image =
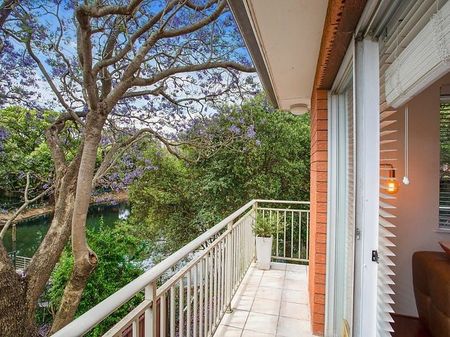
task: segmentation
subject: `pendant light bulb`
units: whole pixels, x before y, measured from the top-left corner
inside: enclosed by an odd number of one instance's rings
[[[410,181],[408,177],[406,176],[404,176],[402,181],[404,185],[409,185]]]
[[[387,187],[387,192],[390,194],[395,194],[397,193],[399,189],[399,185],[400,185],[397,180],[393,177],[388,180]]]

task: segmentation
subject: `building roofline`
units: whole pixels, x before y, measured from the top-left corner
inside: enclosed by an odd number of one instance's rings
[[[366,4],[366,0],[329,0],[320,49],[314,82],[313,91],[317,89],[322,89],[329,90],[332,86],[346,52],[362,14]]]
[[[243,0],[227,0],[229,6],[231,10],[251,57],[259,75],[263,87],[271,103],[278,109],[279,105],[266,64],[253,29],[252,25],[248,16],[246,7]]]

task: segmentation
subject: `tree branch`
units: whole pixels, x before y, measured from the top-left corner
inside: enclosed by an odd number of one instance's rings
[[[102,69],[119,61],[132,49],[133,45],[143,34],[147,32],[162,18],[164,14],[173,9],[173,7],[180,1],[176,0],[172,0],[166,7],[155,15],[147,22],[133,34],[127,42],[124,48],[123,48],[114,55],[116,56],[111,56],[96,63],[93,68],[93,73],[96,74]]]
[[[167,38],[178,36],[188,34],[197,30],[209,24],[214,21],[219,17],[226,6],[226,0],[221,0],[217,7],[212,14],[201,20],[192,25],[178,29],[171,30],[163,32],[162,37]]]
[[[218,61],[216,62],[211,62],[199,64],[184,66],[175,67],[167,69],[150,78],[135,78],[132,83],[133,85],[138,86],[143,86],[152,85],[172,75],[210,69],[217,68],[232,69],[237,70],[243,72],[254,72],[256,71],[254,67],[248,67],[236,62],[228,61]]]
[[[77,32],[77,41],[78,39],[77,47],[79,58],[83,69],[83,86],[86,91],[88,99],[89,106],[93,111],[97,110],[98,96],[98,89],[96,83],[95,76],[92,70],[92,52],[91,27],[89,21],[89,17],[82,12],[84,11],[78,10],[76,13],[76,17],[79,23],[79,26]]]
[[[1,30],[3,26],[6,21],[6,20],[13,10],[15,6],[19,3],[20,0],[4,0],[2,4],[0,6],[0,28]]]
[[[0,232],[0,240],[3,239],[9,227],[12,223],[22,212],[25,209],[31,204],[40,199],[52,190],[53,188],[52,186],[48,188],[35,197],[31,199],[29,199],[29,195],[28,195],[30,184],[30,174],[29,171],[26,175],[26,185],[24,195],[24,202],[14,213],[7,221]]]
[[[133,15],[136,11],[138,7],[144,0],[132,0],[128,6],[112,6],[93,5],[95,6],[84,5],[80,6],[78,10],[86,15],[96,18],[103,17],[109,15],[127,15],[125,16]]]
[[[34,52],[31,45],[31,36],[25,43],[26,48],[29,54],[35,62],[46,80],[52,90],[58,99],[61,105],[65,108],[67,112],[69,112],[75,121],[81,125],[85,125],[77,115],[65,101],[61,93],[57,88],[51,77],[44,66],[40,60]]]

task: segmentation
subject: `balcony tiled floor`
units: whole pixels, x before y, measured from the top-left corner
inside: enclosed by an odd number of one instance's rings
[[[245,277],[232,302],[233,312],[224,316],[214,336],[217,337],[311,337],[310,320],[307,287],[307,266],[289,264],[273,263],[271,269],[267,271],[258,270],[254,265],[251,266]]]

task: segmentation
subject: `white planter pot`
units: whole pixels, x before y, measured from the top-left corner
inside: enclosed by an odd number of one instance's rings
[[[273,239],[271,236],[270,238],[264,237],[256,237],[256,265],[258,269],[265,270],[269,270],[270,268],[271,259],[272,245]]]

